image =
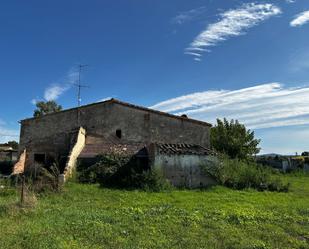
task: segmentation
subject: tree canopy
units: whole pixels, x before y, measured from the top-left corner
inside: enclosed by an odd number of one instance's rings
[[[255,138],[254,132],[247,128],[242,124],[237,121],[232,120],[229,122],[225,117],[223,120],[217,119],[217,123],[211,130],[211,142],[212,148],[218,152],[223,153],[227,155],[231,158],[237,158],[242,160],[246,160],[251,158],[256,154],[257,154],[261,151],[258,147],[260,140]]]
[[[7,145],[11,146],[14,150],[18,150],[19,145],[18,142],[14,141],[9,141],[8,140]]]
[[[45,101],[40,101],[36,103],[36,107],[37,107],[34,111],[33,117],[39,117],[50,113],[57,112],[61,111],[62,110],[62,106],[57,104],[55,101],[49,101],[43,102]]]

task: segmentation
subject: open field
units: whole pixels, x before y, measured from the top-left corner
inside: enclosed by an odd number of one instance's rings
[[[65,188],[64,192],[59,194],[51,194],[39,197],[37,205],[34,209],[20,209],[15,206],[18,196],[15,190],[0,190],[0,248],[100,248],[233,248],[238,249],[289,248],[309,248],[309,177],[296,177],[288,176],[284,178],[292,183],[290,193],[257,192],[253,190],[239,191],[232,190],[219,186],[203,191],[174,191],[163,193],[151,193],[139,191],[129,191],[102,189],[95,185],[83,185],[75,183],[69,183]]]

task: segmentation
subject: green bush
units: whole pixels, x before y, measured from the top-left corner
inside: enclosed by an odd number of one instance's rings
[[[159,191],[169,189],[170,185],[160,172],[151,169],[136,157],[130,157],[118,153],[114,153],[106,155],[100,155],[97,159],[97,163],[85,169],[82,164],[77,167],[77,176],[79,181],[85,183],[98,183],[104,187],[118,188],[135,189],[142,189],[152,191]]]
[[[140,182],[141,186],[140,187],[145,190],[148,191],[160,192],[166,190],[170,190],[172,189],[172,185],[169,183],[167,179],[165,179],[161,171],[154,169],[150,170],[144,171],[140,178]]]
[[[287,192],[289,188],[289,184],[284,184],[280,178],[281,177],[277,174],[270,168],[259,165],[253,162],[245,162],[238,159],[230,159],[226,157],[222,157],[216,162],[211,163],[202,166],[206,173],[214,177],[217,181],[219,183],[223,185],[234,189],[238,189],[253,188],[261,191],[268,190],[270,191]]]

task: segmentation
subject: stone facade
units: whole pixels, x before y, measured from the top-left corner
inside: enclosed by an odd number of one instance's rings
[[[126,144],[138,146],[141,148],[151,143],[187,143],[200,145],[209,149],[210,124],[185,117],[176,116],[161,112],[111,99],[111,100],[62,111],[57,113],[49,114],[39,118],[33,118],[21,120],[20,152],[27,150],[27,164],[31,165],[37,160],[42,160],[43,156],[47,160],[50,158],[58,158],[58,160],[66,160],[72,147],[72,141],[81,126],[86,130],[87,137],[92,138],[93,143]]]

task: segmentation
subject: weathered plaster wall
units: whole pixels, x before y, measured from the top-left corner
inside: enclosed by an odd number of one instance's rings
[[[21,154],[19,159],[14,166],[12,174],[14,175],[23,173],[25,168],[26,160],[26,150],[24,150]]]
[[[163,155],[158,154],[154,156],[152,164],[153,164],[153,168],[158,169],[163,173],[164,177],[168,179],[174,186],[183,187],[195,188],[208,186],[216,184],[213,178],[210,177],[205,174],[202,169],[201,166],[215,160],[214,156],[196,155]]]
[[[61,175],[62,180],[60,181],[64,182],[70,177],[73,171],[76,166],[78,156],[79,156],[83,149],[85,145],[86,137],[86,133],[85,129],[81,127],[77,135],[76,141],[68,157],[68,161],[67,161],[62,177]]]
[[[210,127],[197,122],[191,122],[185,119],[178,119],[142,109],[138,109],[117,103],[113,102],[104,102],[64,111],[58,113],[52,114],[36,119],[23,120],[21,124],[20,151],[23,151],[26,147],[29,154],[30,162],[33,158],[33,154],[43,152],[50,156],[54,156],[58,155],[67,156],[72,145],[71,141],[72,135],[77,131],[79,127],[84,127],[87,133],[91,135],[103,135],[107,140],[116,141],[120,141],[126,143],[141,143],[148,144],[152,142],[171,143],[179,143],[198,144],[208,148],[209,146],[209,135]],[[122,139],[117,138],[116,133],[116,129],[121,129],[122,135]]]

